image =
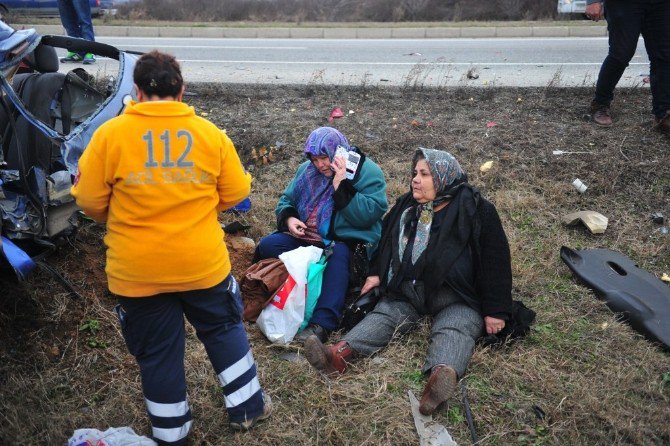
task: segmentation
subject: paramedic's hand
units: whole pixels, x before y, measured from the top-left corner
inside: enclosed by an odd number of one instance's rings
[[[490,335],[494,335],[501,331],[505,326],[505,320],[500,319],[489,316],[485,316],[484,319],[486,329],[486,333]]]
[[[337,190],[341,182],[345,179],[346,175],[346,160],[342,157],[337,156],[333,158],[333,162],[331,163],[331,167],[334,172],[333,182],[333,186],[335,190]]]
[[[380,277],[378,276],[368,276],[361,290],[360,294],[362,295],[380,285]]]
[[[300,238],[305,235],[305,230],[307,227],[304,223],[297,218],[293,217],[289,217],[287,221],[287,225],[290,233],[294,236]]]
[[[590,19],[597,22],[603,18],[603,5],[602,1],[597,3],[593,3],[586,6],[585,15]]]

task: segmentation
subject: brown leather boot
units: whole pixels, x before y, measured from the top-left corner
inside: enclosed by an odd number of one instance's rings
[[[330,346],[325,346],[316,335],[311,335],[306,340],[304,344],[305,356],[309,363],[318,370],[326,374],[343,374],[347,365],[347,359],[352,359],[354,352],[346,341],[341,341],[334,345]]]
[[[657,129],[661,132],[667,136],[670,136],[670,111],[668,111],[664,117],[660,119],[657,119]]]
[[[600,104],[594,101],[590,105],[590,112],[593,122],[600,126],[607,127],[611,126],[613,122],[610,112],[610,107],[605,105]]]
[[[419,410],[422,414],[427,416],[432,414],[435,410],[439,406],[450,398],[455,391],[458,378],[454,369],[446,365],[437,365],[432,368],[430,376],[424,388],[420,402]]]

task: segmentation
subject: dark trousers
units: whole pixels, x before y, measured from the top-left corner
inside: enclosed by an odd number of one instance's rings
[[[89,0],[57,0],[60,18],[68,36],[93,41],[95,40],[91,14],[90,4]],[[85,55],[81,54],[82,58]]]
[[[652,111],[657,118],[663,118],[670,109],[670,1],[664,0],[605,0],[605,12],[609,35],[609,52],[601,68],[596,85],[595,102],[609,106],[614,96],[614,90],[628,64],[634,55],[640,34],[643,36],[650,63],[650,78],[652,97]]]
[[[331,255],[328,259],[324,272],[322,286],[322,291],[309,323],[317,324],[330,331],[337,329],[341,318],[349,280],[349,273],[350,251],[347,245],[336,241]],[[277,257],[281,254],[299,247],[312,245],[306,242],[285,233],[277,232],[262,238],[258,245],[255,257],[258,260]]]
[[[229,420],[235,422],[245,421],[263,413],[264,407],[261,388],[256,373],[256,368],[242,321],[242,302],[237,282],[230,274],[221,284],[208,289],[162,294],[148,297],[136,298],[118,297],[119,303],[116,309],[128,349],[135,357],[140,367],[144,397],[152,427],[154,439],[161,445],[184,445],[192,422],[191,413],[187,398],[184,365],[185,335],[184,316],[189,320],[205,348],[222,387]]]

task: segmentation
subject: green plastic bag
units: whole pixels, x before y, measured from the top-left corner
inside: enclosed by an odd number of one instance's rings
[[[310,320],[321,293],[323,277],[323,274],[326,267],[326,255],[322,255],[321,259],[318,262],[309,264],[307,275],[307,288],[305,312],[304,319],[300,327],[299,332],[306,328]]]

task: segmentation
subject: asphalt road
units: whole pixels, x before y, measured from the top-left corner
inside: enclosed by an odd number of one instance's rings
[[[607,39],[603,37],[549,38],[411,39],[378,40],[374,39],[246,39],[102,37],[100,41],[128,50],[145,51],[156,48],[174,54],[182,64],[186,82],[298,84],[384,85],[403,86],[415,85],[436,86],[468,85],[473,86],[590,86],[594,84],[600,66],[607,52]],[[641,39],[636,53],[619,86],[639,85],[648,71],[648,59]],[[100,59],[97,64],[86,68],[94,74],[115,74],[116,66],[112,60]],[[62,65],[62,70],[72,69],[72,64]]]

